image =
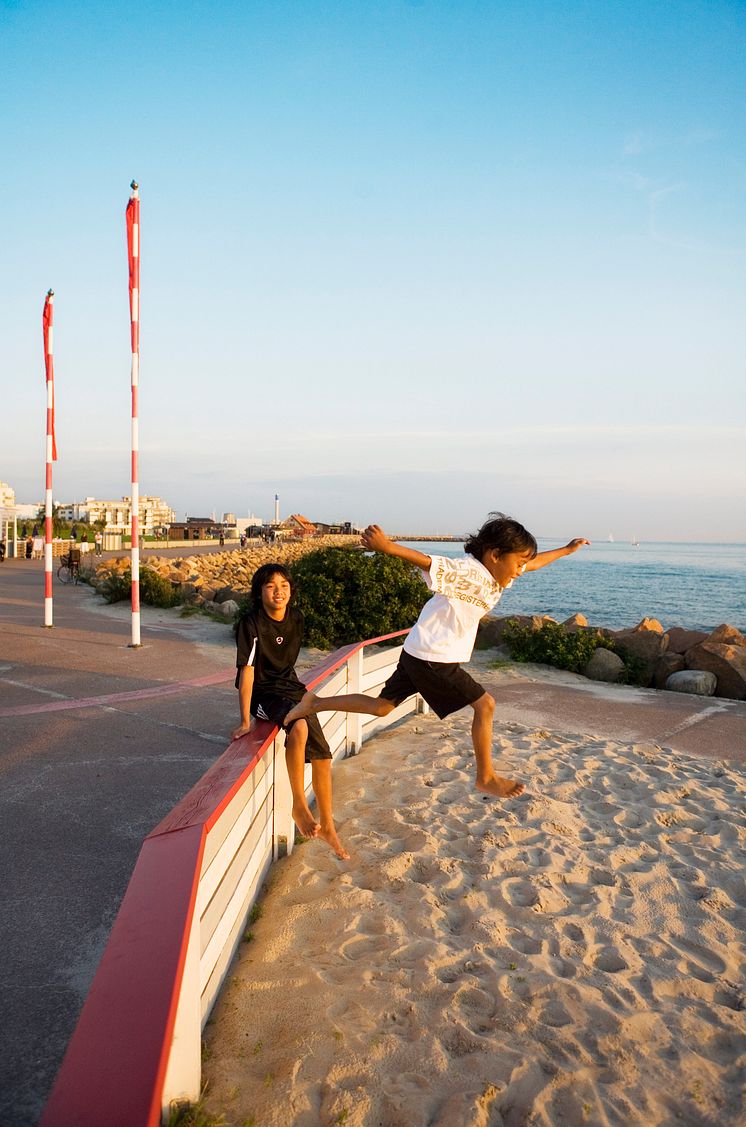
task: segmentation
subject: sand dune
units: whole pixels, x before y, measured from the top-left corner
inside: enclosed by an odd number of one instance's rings
[[[322,842],[307,842],[276,868],[251,940],[244,944],[205,1036],[206,1106],[232,1124],[278,1127],[343,1124],[356,1127],[464,1127],[505,1124],[734,1125],[745,1122],[746,1006],[744,987],[746,916],[744,771],[733,764],[697,759],[652,745],[632,745],[510,725],[496,728],[496,758],[505,772],[528,782],[524,797],[502,805],[475,795],[467,714],[444,721],[422,716],[370,742],[360,756],[340,764],[334,773],[339,829],[353,856],[347,865],[337,861]]]

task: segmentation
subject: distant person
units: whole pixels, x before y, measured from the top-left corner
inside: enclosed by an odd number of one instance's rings
[[[95,533],[94,540],[94,551],[97,556],[101,556],[102,554],[103,536],[101,530],[97,529]]]
[[[70,540],[76,542],[78,533],[77,525],[73,524],[71,528],[70,535]]]
[[[237,668],[236,687],[239,691],[240,725],[232,734],[232,739],[238,739],[249,731],[252,716],[271,721],[286,731],[286,763],[293,797],[292,816],[301,834],[310,838],[321,836],[341,860],[349,860],[349,855],[337,836],[332,809],[331,753],[316,716],[286,724],[286,716],[304,695],[305,687],[296,674],[295,667],[302,641],[303,619],[301,612],[292,607],[293,582],[287,569],[280,564],[268,563],[258,568],[251,580],[251,598],[254,606],[239,622],[237,634]],[[307,761],[311,764],[313,790],[317,800],[319,823],[315,821],[305,796],[304,765]]]
[[[30,534],[26,539],[25,544],[25,557],[27,560],[33,558],[33,538]]]
[[[287,724],[323,711],[340,711],[385,716],[408,697],[418,692],[441,719],[468,706],[473,709],[472,738],[476,764],[476,790],[500,798],[516,798],[525,790],[524,783],[497,775],[492,760],[492,723],[495,704],[494,698],[460,666],[471,658],[480,619],[496,605],[504,591],[526,571],[534,571],[572,553],[590,541],[579,537],[561,548],[538,553],[535,537],[516,521],[499,513],[492,513],[477,534],[468,537],[464,546],[466,558],[429,556],[391,541],[377,524],[368,526],[362,536],[363,547],[402,559],[422,570],[427,587],[434,592],[406,639],[396,670],[386,682],[377,698],[357,694],[323,697],[307,692],[299,704],[286,715]]]
[[[225,545],[225,536],[223,531],[221,529],[219,536],[219,544],[221,547]]]
[[[240,536],[240,546],[242,549],[246,547],[247,540],[245,532],[243,532]]]
[[[4,561],[6,554],[6,541],[4,536],[0,536],[0,562]]]

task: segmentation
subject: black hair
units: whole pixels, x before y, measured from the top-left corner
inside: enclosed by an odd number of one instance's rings
[[[289,570],[283,565],[279,563],[268,563],[259,567],[255,572],[251,581],[250,593],[254,610],[262,608],[262,588],[271,578],[275,574],[280,574],[290,584],[291,602],[295,592],[295,585]]]
[[[535,557],[538,549],[535,537],[522,525],[514,519],[499,512],[491,512],[488,519],[477,533],[468,537],[464,546],[464,551],[481,561],[486,550],[494,549],[501,553],[518,553],[531,552],[531,558]]]

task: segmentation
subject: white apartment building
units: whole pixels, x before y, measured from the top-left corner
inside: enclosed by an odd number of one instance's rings
[[[100,500],[88,496],[84,501],[58,506],[58,514],[61,519],[85,523],[104,521],[107,531],[125,533],[129,531],[131,524],[131,498],[127,495],[119,500]],[[170,525],[176,518],[176,513],[162,498],[154,496],[142,496],[139,500],[139,516],[140,528],[143,535],[151,533],[153,529]]]

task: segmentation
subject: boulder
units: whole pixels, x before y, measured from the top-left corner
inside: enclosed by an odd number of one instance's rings
[[[221,604],[227,601],[234,600],[235,596],[235,593],[232,587],[228,586],[224,586],[217,590],[214,596],[214,603]]]
[[[595,650],[592,657],[583,670],[584,675],[592,680],[613,683],[617,683],[622,679],[625,668],[624,663],[620,657],[610,650],[600,647]]]
[[[688,669],[709,671],[717,676],[717,687],[715,693],[718,697],[739,700],[746,699],[746,647],[739,645],[730,645],[714,642],[708,639],[688,651],[685,656]]]
[[[668,678],[673,674],[686,669],[686,662],[684,656],[678,653],[665,652],[658,660],[655,666],[653,678],[653,686],[657,689],[665,689]]]
[[[716,675],[708,671],[692,669],[673,672],[668,678],[665,685],[666,690],[676,692],[688,693],[706,696],[712,696],[716,690],[717,680]]]
[[[645,618],[635,628],[614,632],[613,637],[619,647],[642,663],[643,670],[641,678],[643,686],[652,684],[655,668],[660,657],[666,652],[669,642],[668,635],[663,632],[663,627],[657,620]]]
[[[566,629],[568,633],[575,633],[579,629],[588,627],[588,619],[581,613],[576,613],[562,622],[562,626]]]
[[[673,627],[667,631],[669,641],[668,648],[668,652],[684,655],[689,649],[705,640],[708,636],[706,632],[702,631],[690,630],[680,627]]]
[[[481,619],[477,630],[476,645],[476,649],[486,649],[496,647],[500,645],[506,619],[487,615]]]
[[[712,631],[707,640],[708,642],[736,646],[742,646],[746,645],[746,639],[743,634],[733,626],[726,624],[722,624]]]
[[[238,603],[234,600],[228,599],[219,604],[215,604],[219,613],[220,613],[227,619],[232,619],[239,609]]]

